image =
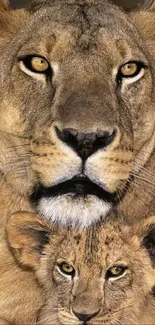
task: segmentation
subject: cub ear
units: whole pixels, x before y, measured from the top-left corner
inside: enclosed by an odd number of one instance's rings
[[[41,220],[35,214],[23,212],[21,213],[17,213],[12,215],[9,219],[7,224],[6,233],[9,246],[14,255],[16,259],[21,265],[31,267],[38,268],[40,260],[41,255],[45,245],[49,242],[50,234],[50,227]]]
[[[140,238],[141,246],[145,248],[148,252],[153,266],[155,266],[155,216],[153,216],[141,221],[135,226],[134,233]]]

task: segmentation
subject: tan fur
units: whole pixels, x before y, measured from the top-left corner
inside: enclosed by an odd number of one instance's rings
[[[42,306],[42,299],[39,287],[31,271],[18,268],[8,249],[5,236],[5,229],[8,216],[17,211],[38,211],[45,218],[57,220],[61,223],[77,223],[88,226],[99,219],[102,214],[104,219],[112,206],[94,195],[75,196],[73,201],[73,195],[54,196],[51,208],[45,203],[43,207],[39,205],[31,205],[30,196],[38,188],[40,183],[45,187],[56,185],[84,172],[93,182],[113,195],[118,189],[117,198],[121,200],[116,202],[120,213],[125,215],[128,222],[133,222],[138,219],[154,214],[155,210],[154,189],[154,156],[155,136],[154,81],[155,77],[154,64],[154,21],[152,11],[139,13],[139,21],[136,13],[129,16],[105,1],[99,4],[88,1],[77,0],[77,6],[72,0],[70,5],[57,1],[45,1],[45,6],[35,14],[36,6],[29,12],[25,10],[9,10],[5,1],[0,1],[0,132],[0,248],[0,317],[6,321],[10,321],[16,324],[32,325],[36,316],[36,310]],[[55,125],[61,129],[68,128],[74,128],[83,133],[97,132],[98,129],[110,132],[116,127],[116,134],[112,143],[105,149],[98,150],[88,158],[83,167],[81,159],[70,146],[61,141],[55,131]],[[147,65],[143,78],[129,86],[116,87],[114,73],[121,65],[131,59],[144,61]],[[49,61],[53,69],[52,80],[48,81],[42,76],[31,76],[22,70],[19,60],[22,55],[34,54],[43,56]],[[129,175],[135,176],[135,180],[130,180]],[[140,30],[139,25],[144,27],[144,32]],[[18,305],[18,310],[14,307]]]
[[[155,133],[153,75],[154,77],[153,58],[148,51],[147,45],[153,35],[153,17],[150,24],[149,18],[155,13],[142,11],[139,15],[139,25],[145,27],[140,40],[138,21],[136,12],[128,17],[118,9],[105,2],[99,10],[104,23],[100,26],[96,7],[91,3],[90,11],[84,8],[92,24],[92,32],[83,17],[84,13],[77,11],[77,17],[69,5],[64,6],[58,2],[53,8],[51,1],[45,1],[45,7],[36,14],[22,10],[2,10],[0,18],[2,43],[11,43],[1,47],[1,76],[0,81],[1,89],[6,88],[1,93],[1,161],[2,181],[5,187],[11,186],[15,195],[21,200],[24,195],[24,202],[40,183],[45,187],[50,187],[61,183],[81,174],[83,168],[81,159],[70,146],[61,141],[55,131],[55,125],[61,129],[74,128],[81,132],[90,133],[99,130],[113,130],[116,126],[116,135],[112,143],[104,150],[98,150],[85,161],[84,168],[84,174],[93,182],[113,195],[117,191],[116,199],[122,199],[118,207],[127,217],[131,221],[141,217],[141,209],[146,217],[154,212],[154,180],[151,173],[154,167],[154,141]],[[58,219],[61,223],[70,222],[78,222],[87,225],[98,219],[101,214],[104,218],[111,206],[93,195],[87,195],[84,200],[82,195],[73,200],[71,195],[57,196],[49,200],[49,205],[40,201],[35,206],[40,214],[47,218]],[[124,86],[116,91],[114,73],[121,65],[132,59],[143,61],[148,65],[144,73],[144,77],[124,91]],[[47,58],[53,68],[53,84],[46,82],[45,78],[37,75],[30,76],[22,70],[17,58],[31,53],[38,54]],[[141,49],[146,41],[146,47],[142,53]],[[131,183],[130,176],[134,175],[135,179]],[[130,40],[126,43],[126,34]],[[148,185],[142,196],[142,191]],[[134,205],[134,212],[130,207]],[[85,217],[80,218],[83,212]],[[57,16],[54,11],[59,12]],[[10,66],[13,59],[14,64]]]
[[[15,255],[16,260],[22,265],[26,265],[32,267],[37,279],[43,285],[45,302],[42,309],[39,313],[37,324],[51,324],[55,325],[82,324],[74,314],[73,309],[82,314],[92,314],[99,310],[98,315],[91,319],[88,323],[90,325],[104,324],[109,325],[113,324],[153,325],[155,317],[155,298],[153,294],[155,282],[155,269],[152,264],[155,262],[155,258],[152,253],[155,245],[153,240],[151,246],[152,262],[149,253],[148,240],[151,244],[151,231],[155,236],[155,219],[152,217],[136,225],[134,229],[126,226],[122,223],[119,227],[115,221],[110,221],[103,225],[99,225],[83,231],[70,229],[71,230],[61,230],[44,223],[34,216],[33,214],[14,214],[8,222],[7,231],[7,236],[9,244]],[[125,275],[119,279],[112,280],[106,277],[107,270],[116,265],[123,265],[127,266]],[[74,277],[64,275],[58,271],[58,265],[63,262],[69,263],[74,267],[75,273]],[[147,247],[144,239],[147,235]],[[43,246],[43,236],[45,241]]]
[[[4,1],[1,1],[0,5],[0,9],[1,11],[4,10],[4,11],[8,9],[9,5],[8,1],[6,0],[2,0]]]

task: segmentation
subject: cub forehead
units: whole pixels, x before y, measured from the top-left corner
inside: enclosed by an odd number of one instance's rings
[[[94,263],[98,263],[105,266],[107,262],[110,263],[114,262],[119,258],[125,258],[126,251],[130,256],[130,244],[134,248],[132,241],[127,232],[124,233],[122,229],[117,226],[116,227],[112,225],[104,226],[98,225],[100,226],[93,226],[89,228],[85,229],[75,230],[73,228],[65,232],[59,246],[56,240],[54,245],[54,241],[51,238],[51,244],[54,251],[57,251],[56,258],[61,258],[70,261],[78,263],[90,264]],[[137,248],[135,244],[135,249]],[[108,255],[108,260],[106,259]]]

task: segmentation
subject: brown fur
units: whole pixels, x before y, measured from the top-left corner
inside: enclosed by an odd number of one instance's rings
[[[98,315],[91,319],[87,324],[94,325],[104,324],[108,325],[123,324],[121,325],[134,324],[153,325],[155,317],[155,299],[154,295],[155,277],[155,253],[155,219],[152,217],[136,225],[134,229],[126,226],[122,223],[119,227],[116,222],[112,221],[108,222],[104,225],[100,225],[83,230],[61,230],[44,223],[33,215],[24,213],[13,215],[8,222],[7,231],[8,241],[17,261],[22,265],[32,267],[37,279],[43,287],[45,302],[43,307],[39,314],[37,324],[57,325],[82,324],[74,314],[73,310],[82,314],[92,314],[99,311]],[[113,280],[106,277],[107,270],[116,265],[124,265],[127,267],[125,275],[122,278]],[[66,276],[59,272],[58,265],[63,262],[71,264],[75,268],[75,273],[74,277]]]
[[[120,200],[117,204],[120,214],[125,214],[128,222],[133,222],[138,219],[153,214],[155,209],[154,190],[154,139],[155,135],[154,82],[155,77],[153,40],[155,28],[154,23],[152,11],[139,14],[139,21],[136,13],[129,16],[105,1],[100,4],[89,1],[77,1],[77,5],[71,0],[69,5],[58,1],[43,1],[45,6],[35,14],[36,6],[30,11],[22,10],[9,10],[5,1],[0,0],[0,27],[0,135],[0,146],[1,150],[0,165],[0,225],[0,290],[1,294],[0,305],[0,317],[16,324],[32,324],[36,316],[36,310],[42,306],[42,299],[40,289],[33,274],[29,270],[21,269],[14,262],[6,243],[5,233],[6,223],[9,215],[17,211],[27,211],[32,212],[38,209],[44,218],[60,219],[61,223],[70,222],[88,225],[98,220],[102,213],[104,217],[111,206],[107,204],[105,212],[105,202],[94,195],[75,196],[73,201],[71,195],[53,198],[54,209],[49,208],[49,214],[44,211],[46,204],[43,209],[38,205],[31,205],[30,196],[38,188],[40,183],[45,187],[51,186],[67,180],[81,173],[82,169],[92,181],[107,190],[113,195],[117,189]],[[76,128],[79,132],[86,133],[97,132],[98,129],[111,131],[117,125],[117,131],[113,141],[105,150],[100,150],[88,158],[84,167],[80,158],[71,147],[60,140],[55,132],[55,124],[61,129],[68,128]],[[116,86],[114,74],[116,68],[132,58],[144,61],[148,66],[145,70],[144,76],[137,82],[124,89]],[[32,76],[23,71],[18,59],[27,54],[34,54],[41,55],[48,59],[54,70],[53,77],[50,81],[38,76]],[[144,27],[144,32],[139,30],[139,24]],[[130,179],[131,174],[135,176],[134,180]]]
[[[65,5],[61,2],[41,1],[41,5],[34,5],[30,13],[25,10],[2,10],[0,17],[1,33],[1,69],[0,73],[1,97],[1,152],[2,194],[11,187],[10,200],[27,203],[30,194],[34,191],[35,210],[44,216],[63,223],[68,222],[90,224],[98,220],[101,215],[105,217],[113,202],[118,205],[119,211],[127,216],[128,222],[154,213],[154,179],[152,174],[154,167],[155,120],[154,115],[154,51],[149,48],[148,43],[153,44],[154,26],[153,11],[143,11],[138,14],[141,19],[137,20],[137,14],[125,14],[120,9],[105,2],[97,4],[77,1],[77,5],[72,2]],[[82,133],[96,133],[98,129],[110,132],[117,127],[115,136],[111,144],[104,150],[98,150],[87,159],[83,167],[81,159],[70,146],[61,141],[55,131],[55,125],[61,130],[68,128],[76,129]],[[81,175],[82,167],[85,175],[93,182],[111,194],[110,203],[105,202],[103,192],[103,200],[94,195],[85,195],[85,199],[79,195],[77,199],[71,194],[51,196],[50,200],[36,201],[36,193],[41,184],[44,188],[53,186],[69,180],[73,177]],[[24,71],[17,59],[24,55],[35,53],[47,58],[53,68],[53,75],[52,82],[46,82],[45,78],[36,74],[30,76],[28,71]],[[122,64],[131,60],[143,61],[147,65],[143,78],[125,87],[124,80],[121,88],[116,86],[114,73]],[[143,26],[141,31],[138,25]],[[22,208],[20,203],[17,208]]]

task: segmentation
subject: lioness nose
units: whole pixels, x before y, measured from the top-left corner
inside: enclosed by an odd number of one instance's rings
[[[78,312],[74,310],[73,311],[73,312],[78,319],[84,322],[86,322],[93,318],[94,317],[99,313],[99,309],[97,312],[90,314],[83,314]]]
[[[57,128],[56,127],[56,131],[59,138],[60,139],[74,149],[83,160],[85,160],[91,155],[99,149],[107,147],[108,145],[112,143],[114,139],[116,134],[116,130],[110,131],[103,131],[99,130],[95,133],[96,132],[90,133],[79,133],[78,130],[74,129],[65,129],[61,131]]]

